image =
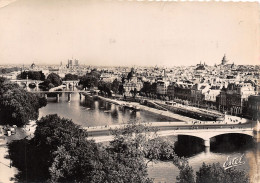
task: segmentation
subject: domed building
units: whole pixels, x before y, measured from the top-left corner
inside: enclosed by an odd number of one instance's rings
[[[37,65],[33,62],[29,68],[30,71],[38,71],[38,66],[35,66]]]

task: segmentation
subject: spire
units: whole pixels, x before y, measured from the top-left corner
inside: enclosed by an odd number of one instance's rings
[[[228,62],[226,59],[226,55],[224,53],[224,56],[223,56],[221,64],[224,65]]]

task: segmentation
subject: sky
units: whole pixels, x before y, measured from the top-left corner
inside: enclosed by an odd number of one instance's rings
[[[145,2],[106,0],[13,0],[0,0],[0,64],[48,64],[58,64],[62,61],[65,65],[68,59],[78,59],[80,64],[114,66],[169,66],[192,65],[204,62],[210,65],[219,64],[225,53],[230,63],[241,64],[260,64],[259,7],[259,3],[205,2]]]

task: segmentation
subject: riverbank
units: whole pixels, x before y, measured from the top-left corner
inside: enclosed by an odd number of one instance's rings
[[[136,102],[132,102],[122,101],[119,100],[106,98],[101,96],[96,96],[100,99],[117,105],[123,106],[128,104],[140,109],[141,110],[150,112],[155,114],[160,115],[171,118],[176,119],[180,121],[192,121],[197,120],[189,117],[188,117],[177,114],[167,111],[160,110],[143,105],[140,104]]]
[[[125,104],[131,105],[137,107],[141,110],[151,112],[155,114],[161,115],[167,117],[173,118],[179,120],[179,121],[190,122],[200,122],[201,120],[177,114],[170,111],[166,111],[157,109],[143,105],[137,102],[133,102],[123,101],[115,99],[112,99],[100,96],[97,96],[98,98],[111,103],[122,106],[127,105]],[[249,119],[236,116],[228,115],[224,115],[223,120],[221,120],[222,124],[223,122],[227,124],[229,123],[231,124],[238,123],[248,123],[254,121]],[[204,112],[205,114],[207,113],[211,113],[216,115],[220,115],[221,114],[214,111],[209,111],[207,110],[194,107],[187,106],[181,105],[179,105],[175,107],[177,108],[178,106],[181,110],[182,109],[186,108],[194,112],[200,112],[200,113]],[[163,104],[163,102],[161,101],[156,100],[155,102],[158,103]],[[215,120],[212,120],[212,122],[213,124]],[[208,124],[211,121],[207,121]]]

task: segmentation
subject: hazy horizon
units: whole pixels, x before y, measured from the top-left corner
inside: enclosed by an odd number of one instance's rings
[[[98,66],[169,66],[187,66],[197,64],[201,62],[210,65],[219,64],[225,53],[229,63],[234,63],[238,65],[256,65],[260,63],[259,36],[259,3],[230,2],[226,3],[216,2],[137,2],[96,0],[92,1],[78,0],[74,1],[66,0],[18,0],[0,8],[0,64],[29,64],[34,63],[40,65],[58,64],[62,61],[65,66],[69,58],[78,59],[80,64]]]

